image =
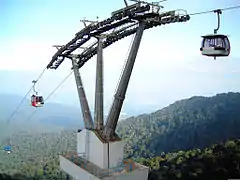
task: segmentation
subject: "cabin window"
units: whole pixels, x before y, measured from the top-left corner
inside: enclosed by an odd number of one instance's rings
[[[31,100],[32,102],[35,101],[36,97],[34,96],[32,96]]]
[[[228,49],[230,49],[230,45],[228,39],[226,38],[224,38],[225,43],[226,47],[226,49],[230,50]]]
[[[224,37],[224,39],[221,37],[217,37],[219,38],[205,38],[203,45],[203,47],[207,48],[214,47],[220,47],[225,48],[225,43],[226,41]]]
[[[204,42],[203,47],[206,48],[212,47],[212,44],[215,43],[211,40],[213,39],[207,38],[205,38]]]
[[[225,48],[225,46],[224,39],[219,37],[219,38],[214,39],[216,40],[216,44],[215,45],[216,47],[220,47]]]

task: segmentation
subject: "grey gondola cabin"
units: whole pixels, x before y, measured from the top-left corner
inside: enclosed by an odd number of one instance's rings
[[[202,55],[216,57],[229,56],[230,52],[230,43],[228,38],[226,35],[218,34],[214,34],[210,35],[202,36],[203,40],[202,39],[202,44],[200,50],[202,53]]]

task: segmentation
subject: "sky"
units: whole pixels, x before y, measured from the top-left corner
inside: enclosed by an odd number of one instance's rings
[[[232,91],[240,92],[240,57],[239,53],[240,41],[240,23],[238,19],[240,15],[240,8],[224,12],[221,16],[221,26],[219,32],[228,35],[231,43],[231,53],[229,57],[215,60],[202,56],[199,50],[201,42],[201,35],[212,33],[217,24],[216,14],[212,13],[192,16],[189,22],[170,24],[154,28],[144,32],[134,68],[130,81],[123,107],[123,113],[131,114],[132,113],[151,112],[166,106],[177,100],[197,95],[210,96],[220,93]],[[0,0],[0,82],[0,93],[12,93],[24,96],[31,86],[31,81],[35,79],[47,65],[56,51],[51,45],[58,44],[66,44],[85,26],[79,21],[85,17],[90,20],[102,20],[110,17],[111,12],[124,7],[124,0],[118,0],[84,1],[76,0]],[[133,35],[112,45],[104,50],[104,91],[105,115],[107,113],[112,101],[118,80],[127,57]],[[240,5],[239,0],[195,0],[193,4],[186,0],[169,0],[162,3],[164,7],[163,12],[176,9],[185,9],[189,14],[204,11]],[[70,73],[71,62],[66,59],[62,65],[56,70],[47,70],[42,77],[36,87],[39,93],[45,97],[49,95],[56,86]],[[67,105],[79,107],[77,92],[73,76],[71,76],[48,101],[63,103]],[[80,69],[91,110],[94,106],[94,94],[96,63],[96,55]]]

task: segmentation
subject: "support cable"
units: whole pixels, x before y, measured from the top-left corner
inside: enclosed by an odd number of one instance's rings
[[[60,87],[71,75],[73,72],[72,70],[58,85],[47,97],[45,100],[45,104],[48,99],[49,101],[49,99]],[[31,114],[27,120],[27,121],[31,119],[33,115],[37,112],[37,109],[35,109]]]
[[[199,15],[204,14],[211,13],[217,10],[215,9],[216,10],[212,10],[199,12],[188,14],[190,16]],[[218,10],[225,11],[235,9],[236,9],[240,8],[240,5],[236,6],[234,6],[221,9]]]
[[[17,107],[9,117],[7,120],[7,123],[9,123],[20,107],[24,101],[27,97],[29,93],[30,93],[34,86],[34,84],[29,90],[25,96],[24,96],[22,100]],[[214,12],[215,11],[217,10],[208,10],[210,11],[205,11],[199,12],[188,14],[190,16],[205,14]],[[240,5],[236,5],[238,6],[234,6],[220,9],[218,10],[224,11],[236,9],[239,9],[240,7]],[[39,76],[36,81],[38,81],[41,77],[47,68],[45,68]]]
[[[9,117],[6,122],[7,123],[9,123],[13,117],[17,112],[19,108],[20,108],[22,104],[25,100],[33,88],[34,88],[35,84],[33,84],[26,94],[16,108],[13,112]],[[38,82],[44,73],[47,68],[45,68],[38,77],[35,81]]]

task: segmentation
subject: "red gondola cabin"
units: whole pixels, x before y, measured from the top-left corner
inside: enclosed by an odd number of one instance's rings
[[[44,102],[44,101],[42,96],[38,96],[32,95],[31,98],[31,105],[34,107],[39,107],[43,106]]]

